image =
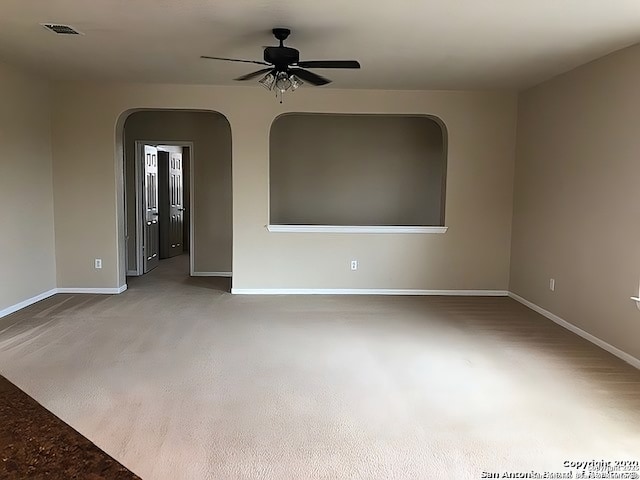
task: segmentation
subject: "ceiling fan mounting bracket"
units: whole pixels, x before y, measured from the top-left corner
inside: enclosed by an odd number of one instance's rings
[[[282,47],[282,42],[287,39],[291,32],[291,30],[287,28],[274,28],[273,27],[272,32],[276,39],[280,41]]]

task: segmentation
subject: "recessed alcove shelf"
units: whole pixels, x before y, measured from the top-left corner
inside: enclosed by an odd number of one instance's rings
[[[351,234],[355,233],[376,234],[435,234],[446,233],[448,227],[444,226],[348,226],[326,225],[267,225],[266,227],[270,232],[287,233],[344,233]]]
[[[267,227],[270,232],[373,233],[446,233],[445,220],[446,154],[447,136],[443,122],[434,117],[426,115],[319,114],[311,113],[288,113],[276,118],[271,126],[269,173],[269,219]]]

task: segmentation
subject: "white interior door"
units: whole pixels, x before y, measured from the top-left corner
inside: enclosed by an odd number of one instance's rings
[[[169,159],[169,173],[168,177],[169,183],[169,217],[170,221],[169,232],[169,257],[183,254],[183,217],[184,213],[183,192],[183,176],[182,153],[171,152]]]
[[[144,226],[143,245],[144,267],[144,273],[148,272],[159,265],[159,235],[158,212],[158,152],[156,146],[144,145],[143,166],[143,209],[144,213],[143,218]]]

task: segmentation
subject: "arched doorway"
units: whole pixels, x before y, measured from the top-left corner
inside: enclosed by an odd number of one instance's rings
[[[180,185],[183,196],[183,241],[181,246],[175,247],[177,242],[173,242],[173,256],[179,253],[188,256],[188,275],[193,276],[231,276],[232,229],[231,160],[231,128],[225,116],[214,111],[187,110],[145,109],[125,111],[118,120],[117,137],[117,149],[121,164],[121,178],[119,190],[119,223],[120,227],[119,250],[120,271],[129,276],[144,274],[144,251],[153,246],[148,236],[145,241],[145,209],[148,203],[145,191],[145,181],[144,146],[159,152],[155,162],[170,162],[182,156],[182,180]],[[163,216],[168,221],[163,212],[155,211],[159,225],[158,234],[169,231],[168,225],[162,225]],[[166,184],[155,184],[158,189],[168,188]],[[159,240],[158,257],[160,247],[169,237]],[[168,178],[166,174],[155,177],[156,183],[161,177]]]

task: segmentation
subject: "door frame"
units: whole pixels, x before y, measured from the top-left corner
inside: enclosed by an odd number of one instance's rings
[[[127,275],[134,276],[138,276],[142,275],[144,271],[143,254],[143,209],[144,205],[143,198],[143,165],[144,157],[143,153],[144,145],[151,145],[157,147],[160,145],[185,147],[189,147],[189,184],[190,188],[189,199],[189,250],[190,276],[194,276],[194,209],[194,164],[193,160],[194,156],[194,144],[192,141],[150,140],[135,140],[135,191],[136,245],[136,270],[127,270]]]

